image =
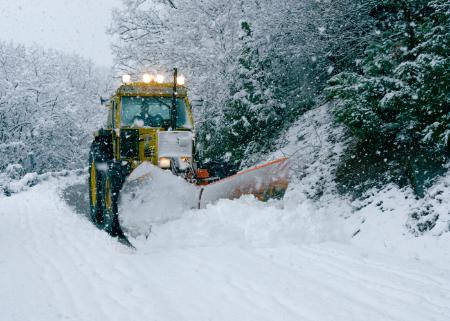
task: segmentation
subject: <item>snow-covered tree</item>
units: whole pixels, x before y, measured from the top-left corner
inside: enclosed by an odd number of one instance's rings
[[[254,43],[252,27],[247,21],[241,21],[241,33],[239,39],[241,43],[241,51],[237,58],[238,64],[233,72],[234,78],[231,84],[230,97],[224,108],[224,117],[221,126],[223,141],[214,153],[218,154],[218,149],[237,166],[253,164],[258,161],[258,154],[269,151],[274,139],[278,137],[277,130],[281,122],[281,117],[275,101],[272,96],[271,88],[266,75],[268,63],[262,60]]]
[[[365,148],[388,156],[398,161],[411,185],[417,187],[420,168],[424,169],[424,163],[434,162],[441,166],[445,161],[449,151],[450,117],[450,81],[448,71],[450,67],[450,35],[448,31],[450,27],[450,2],[443,0],[432,1],[426,0],[414,1],[392,0],[384,0],[374,7],[372,14],[377,20],[377,39],[366,51],[367,58],[361,62],[361,73],[351,72],[340,73],[330,81],[329,96],[338,99],[335,110],[337,120],[347,126],[355,137],[364,142]]]
[[[51,170],[78,168],[84,166],[92,131],[103,121],[104,113],[99,107],[99,96],[109,91],[107,75],[106,71],[95,68],[92,63],[81,58],[35,47],[28,48],[23,46],[0,42],[0,151],[3,155],[0,159],[0,171],[5,170],[8,165],[15,164],[22,168],[22,172],[43,172]]]

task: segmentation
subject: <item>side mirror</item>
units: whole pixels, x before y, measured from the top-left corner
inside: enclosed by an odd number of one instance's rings
[[[204,100],[202,99],[196,99],[198,100],[193,100],[191,101],[191,105],[192,109],[202,108],[201,107],[203,106]]]
[[[100,101],[101,105],[105,105],[108,101],[108,99],[106,99],[101,96],[100,97]]]

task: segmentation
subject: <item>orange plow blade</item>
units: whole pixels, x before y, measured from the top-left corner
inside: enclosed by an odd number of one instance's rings
[[[277,160],[239,172],[234,175],[210,184],[201,188],[199,198],[198,207],[201,208],[208,204],[223,198],[228,199],[233,199],[238,198],[243,195],[253,195],[260,200],[265,201],[272,198],[280,199],[283,197],[288,186],[289,162],[287,158],[282,158]]]

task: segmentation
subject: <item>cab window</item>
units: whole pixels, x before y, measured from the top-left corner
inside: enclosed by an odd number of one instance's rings
[[[172,97],[156,97],[128,96],[122,97],[121,104],[121,126],[126,127],[170,127],[170,111],[172,104]],[[177,112],[177,128],[192,128],[192,125],[188,116],[187,107],[184,98],[177,98],[176,102]]]

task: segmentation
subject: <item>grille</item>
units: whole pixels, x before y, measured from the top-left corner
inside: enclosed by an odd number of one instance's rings
[[[192,133],[188,131],[170,131],[165,132],[158,132],[158,157],[192,157]]]

